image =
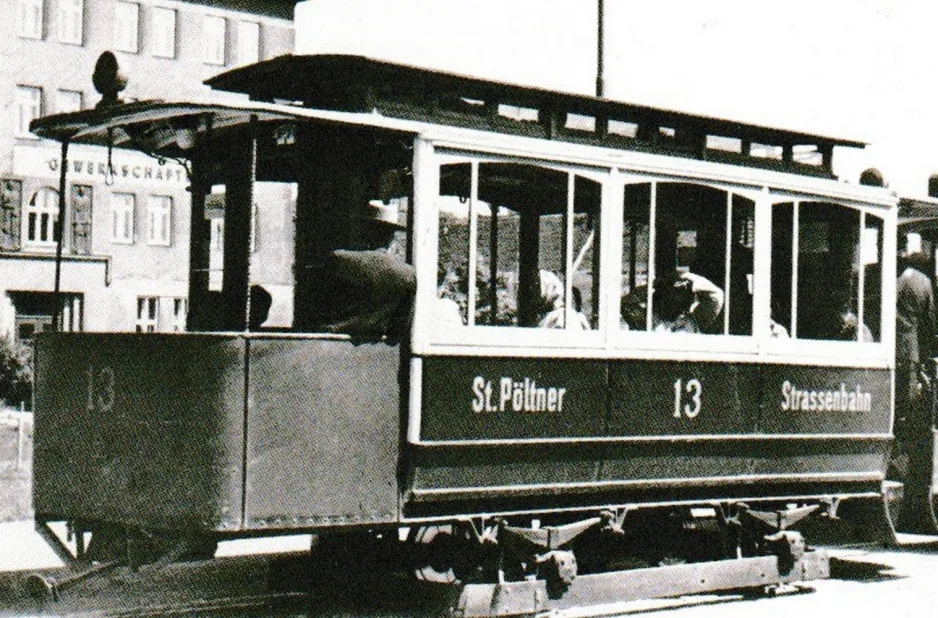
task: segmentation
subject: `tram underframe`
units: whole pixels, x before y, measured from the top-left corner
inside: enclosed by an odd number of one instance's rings
[[[530,518],[477,518],[410,526],[405,534],[399,529],[325,531],[315,537],[311,551],[312,570],[326,585],[335,578],[380,577],[403,571],[426,583],[455,586],[460,594],[453,610],[461,617],[533,615],[547,610],[730,590],[772,591],[777,587],[830,576],[827,554],[808,548],[800,532],[793,528],[811,516],[835,516],[836,505],[781,505],[775,510],[753,509],[743,503],[719,503],[697,507],[614,509],[591,514],[551,515],[550,522]],[[57,579],[36,576],[29,582],[34,595],[56,598],[69,586],[122,566],[164,565],[177,560],[210,558],[217,539],[211,536],[178,537],[93,522],[67,522],[78,549],[75,556],[52,534],[47,521],[38,517],[37,527],[68,563],[70,573]]]

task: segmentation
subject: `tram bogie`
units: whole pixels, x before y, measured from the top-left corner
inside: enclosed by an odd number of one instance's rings
[[[190,161],[193,199],[188,331],[180,334],[55,333],[41,338],[37,352],[35,504],[39,520],[70,519],[91,530],[112,526],[189,538],[309,532],[325,535],[378,531],[385,540],[409,526],[411,546],[443,547],[453,564],[423,570],[519,578],[545,573],[553,594],[576,580],[577,566],[607,562],[588,551],[612,537],[636,545],[633,530],[648,526],[667,544],[702,527],[690,509],[712,509],[723,558],[746,555],[755,571],[779,581],[824,574],[823,558],[807,552],[787,524],[821,504],[831,518],[842,501],[880,501],[892,436],[893,286],[896,228],[895,197],[885,190],[837,183],[830,176],[830,152],[853,142],[697,118],[351,58],[314,57],[273,61],[220,76],[212,84],[262,98],[307,101],[307,106],[257,102],[219,106],[141,102],[39,120],[33,131],[68,142],[130,147]],[[430,78],[449,97],[485,102],[477,111],[448,113],[416,93]],[[506,130],[499,97],[540,108],[540,123]],[[560,115],[589,112],[597,120],[590,136],[557,129]],[[715,135],[736,131],[741,146],[732,157],[709,152],[708,121]],[[294,224],[279,242],[254,246],[269,218]],[[347,285],[328,271],[338,263],[368,284],[335,305]],[[816,166],[791,160],[793,147],[814,143]],[[608,131],[631,117],[641,126],[633,137]],[[673,557],[653,547],[645,552],[650,569]],[[677,141],[647,138],[665,126],[677,126]],[[394,233],[376,234],[365,217],[381,217]],[[336,89],[327,102],[315,97],[316,85]],[[274,303],[276,320],[253,313]],[[334,82],[336,67],[346,67],[350,79]],[[513,571],[498,567],[513,550]],[[310,83],[307,95],[289,90],[299,83]]]

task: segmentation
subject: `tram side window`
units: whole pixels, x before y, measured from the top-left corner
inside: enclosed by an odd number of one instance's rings
[[[624,208],[622,278],[622,290],[620,306],[620,328],[625,330],[647,331],[648,320],[647,301],[650,230],[649,223],[651,192],[651,184],[631,185],[625,187]]]
[[[841,205],[815,202],[791,202],[774,205],[773,210],[772,283],[771,300],[774,333],[783,333],[799,339],[830,340],[878,341],[880,336],[881,314],[880,306],[882,273],[882,220]]]
[[[568,172],[527,165],[501,163],[451,164],[441,169],[441,196],[439,204],[439,306],[456,305],[461,324],[592,330],[598,326],[598,268],[600,184]]]
[[[682,183],[656,183],[626,187],[624,210],[622,328],[632,330],[652,330],[659,332],[747,335],[752,334],[752,251],[754,204],[751,200],[711,187]],[[647,282],[649,278],[648,262],[653,262],[651,309],[647,305]],[[654,212],[654,245],[649,252],[649,219]]]

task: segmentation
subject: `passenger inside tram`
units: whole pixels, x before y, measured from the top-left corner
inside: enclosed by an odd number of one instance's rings
[[[653,329],[660,332],[714,333],[719,331],[724,299],[723,291],[711,281],[700,275],[687,271],[671,271],[656,278],[653,305]]]

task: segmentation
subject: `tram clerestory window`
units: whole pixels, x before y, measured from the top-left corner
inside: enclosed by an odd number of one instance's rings
[[[571,172],[526,164],[504,163],[449,164],[441,168],[441,195],[439,203],[439,305],[456,304],[462,324],[473,326],[507,326],[590,331],[598,327],[598,285],[600,184]]]
[[[786,336],[799,339],[820,340],[879,341],[881,328],[882,238],[882,219],[838,204],[794,201],[773,205],[773,233],[771,305],[773,325]]]

